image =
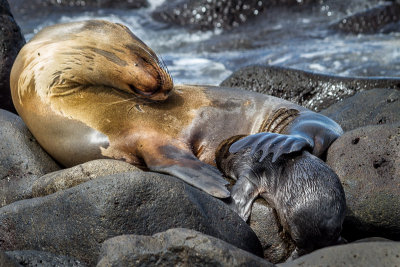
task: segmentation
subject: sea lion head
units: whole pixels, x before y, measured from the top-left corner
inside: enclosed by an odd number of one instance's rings
[[[35,78],[36,83],[41,82],[43,90],[48,90],[52,94],[67,94],[68,90],[60,93],[59,86],[53,93],[51,89],[62,83],[64,89],[68,89],[76,85],[89,86],[93,85],[110,87],[138,97],[154,100],[165,100],[173,87],[173,82],[164,64],[150,48],[130,31],[125,25],[99,20],[86,21],[61,24],[48,27],[39,32],[24,48],[20,54],[27,56],[23,62],[28,62],[32,65],[29,69],[39,73]],[[44,81],[38,76],[44,76],[50,79]],[[37,92],[42,95],[49,94],[49,92]],[[28,59],[33,55],[37,57],[32,60]],[[35,90],[42,90],[40,87]]]

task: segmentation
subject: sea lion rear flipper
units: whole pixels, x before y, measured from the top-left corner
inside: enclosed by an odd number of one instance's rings
[[[159,147],[156,155],[153,158],[150,154],[144,155],[145,162],[148,168],[153,171],[169,174],[177,177],[199,189],[204,191],[213,196],[220,198],[226,198],[230,196],[230,193],[225,186],[229,183],[221,177],[222,175],[217,168],[199,161],[188,149],[187,151],[170,144]]]
[[[247,221],[250,215],[253,202],[257,198],[259,194],[257,186],[245,177],[240,177],[236,183],[233,187],[231,193],[231,201],[228,205],[245,221]]]
[[[266,132],[262,132],[257,134],[249,135],[237,141],[230,146],[229,151],[231,153],[236,153],[241,150],[248,148],[252,148],[251,149],[250,155],[254,156],[257,152],[262,151],[262,154],[259,160],[259,162],[263,161],[266,156],[272,153],[273,157],[272,162],[275,162],[281,155],[290,153],[300,151],[307,148],[311,148],[312,144],[310,144],[308,140],[300,136],[294,135],[288,135],[273,133]]]

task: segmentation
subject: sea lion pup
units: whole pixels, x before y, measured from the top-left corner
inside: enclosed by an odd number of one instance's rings
[[[274,132],[292,135],[289,143],[281,143],[278,137],[270,142],[282,148],[276,154],[284,154],[310,147],[316,155],[323,153],[342,132],[341,127],[326,117],[284,100],[262,94],[222,87],[181,85],[172,87],[172,81],[159,63],[153,52],[141,42],[124,26],[104,21],[85,21],[52,26],[44,29],[23,47],[16,59],[11,74],[12,98],[17,111],[42,147],[59,162],[65,166],[72,166],[91,160],[102,158],[119,159],[143,168],[172,175],[216,197],[225,198],[230,195],[222,175],[215,166],[215,151],[221,142],[232,136],[253,134],[259,132]]]
[[[296,245],[296,249],[292,254],[292,259],[322,247],[338,244],[342,242],[340,235],[345,214],[346,204],[344,191],[337,175],[320,159],[305,150],[283,155],[277,158],[272,153],[265,155],[263,151],[253,153],[252,147],[242,148],[234,153],[229,152],[232,144],[243,136],[236,136],[222,142],[216,153],[217,166],[225,175],[237,181],[231,191],[231,198],[230,207],[246,221],[250,214],[253,201],[259,196],[263,197],[276,211],[279,220],[285,232],[290,235]],[[258,133],[267,139],[271,135],[279,135],[268,133]],[[255,137],[250,136],[240,140],[244,143]],[[288,136],[280,136],[284,139],[291,138]]]

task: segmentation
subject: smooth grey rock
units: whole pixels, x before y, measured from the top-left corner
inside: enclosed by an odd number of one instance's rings
[[[262,248],[255,234],[247,224],[221,201],[171,176],[148,172],[139,172],[118,174],[96,179],[62,191],[43,197],[19,201],[11,204],[0,209],[0,249],[7,250],[43,250],[58,254],[72,256],[92,266],[98,257],[100,245],[103,241],[114,236],[127,234],[150,235],[173,228],[189,228],[221,239],[237,247],[258,255],[262,255]]]
[[[327,162],[340,178],[346,195],[347,209],[342,235],[349,241],[366,237],[375,236],[385,237],[394,240],[400,240],[400,127],[400,123],[375,126],[366,126],[347,132],[334,142],[328,151]]]
[[[386,124],[398,122],[400,121],[400,90],[390,89],[374,89],[366,91],[360,92],[340,102],[334,104],[320,113],[331,118],[341,125],[344,131],[348,131],[360,127],[370,125]]]
[[[273,66],[262,65],[258,66],[251,66],[245,67],[235,72],[222,82],[220,86],[239,87],[243,89],[271,95],[288,100],[315,111],[319,111],[328,107],[337,102],[355,94],[358,91],[379,88],[391,88],[400,89],[400,78],[386,79],[364,78],[350,78],[319,74],[298,70]]]
[[[139,171],[141,170],[131,164],[122,161],[110,159],[100,159],[91,161],[69,168],[46,174],[35,181],[32,187],[32,195],[36,197],[48,195],[58,191],[67,189],[85,182],[104,176],[120,173]]]
[[[177,228],[153,235],[154,236],[128,235],[119,236],[106,240],[102,245],[98,267],[113,266],[195,266],[274,266],[265,260],[214,237],[206,235],[196,231],[182,228]]]
[[[353,242],[351,243],[355,243],[370,242],[390,242],[394,241],[386,238],[378,237],[366,237],[368,238],[364,238],[362,239],[356,240]]]
[[[20,29],[14,20],[9,7],[7,0],[0,0],[0,109],[4,109],[14,113],[17,113],[12,102],[10,88],[10,74],[13,63],[19,51],[25,43],[25,40],[21,33]]]
[[[79,261],[71,257],[58,255],[55,255],[51,253],[42,251],[36,251],[28,250],[26,251],[8,251],[4,253],[16,262],[20,264],[20,266],[29,267],[52,267],[56,266],[59,267],[63,266],[68,267],[82,267],[87,266]]]
[[[5,110],[0,110],[0,200],[0,207],[18,200],[32,197],[32,186],[35,180],[47,173],[61,169],[54,161],[40,146],[24,124],[21,118]]]
[[[360,266],[368,266],[391,267],[400,265],[400,242],[371,242],[369,243],[356,243],[325,248],[315,251],[312,253],[299,258],[293,261],[277,265],[280,267],[288,267],[303,266],[301,267],[314,266],[324,267],[333,266],[337,267]]]
[[[291,254],[295,248],[295,244],[288,234],[283,233],[283,229],[279,222],[277,215],[273,208],[263,199],[259,198],[253,204],[249,221],[250,226],[259,239],[264,251],[264,258],[273,263],[284,262]]]
[[[361,33],[368,34],[372,34],[380,32],[400,31],[399,25],[396,27],[392,27],[390,26],[400,20],[400,3],[397,3],[394,1],[390,2],[385,2],[367,10],[355,13],[345,17],[339,21],[331,25],[331,28],[340,32],[357,34]]]

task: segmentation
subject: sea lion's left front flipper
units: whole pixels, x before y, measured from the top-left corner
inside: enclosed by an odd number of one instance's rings
[[[319,157],[325,153],[334,140],[335,140],[344,132],[337,123],[325,116],[311,111],[303,111],[290,123],[282,133],[283,134],[264,132],[247,136],[233,143],[229,150],[230,153],[234,153],[247,148],[251,148],[251,155],[255,155],[257,152],[262,151],[262,155],[259,160],[261,162],[269,154],[273,154],[272,162],[274,162],[282,155],[307,149],[315,155]]]
[[[312,154],[319,157],[325,153],[330,146],[337,138],[343,134],[343,130],[336,122],[329,118],[321,114],[310,111],[302,111],[293,121],[287,128],[284,133],[305,138],[311,145],[312,150]]]
[[[184,149],[171,143],[155,147],[156,149],[156,153],[143,153],[142,156],[148,168],[153,171],[172,175],[181,179],[191,185],[204,191],[213,196],[220,198],[226,198],[230,196],[230,193],[226,187],[227,184],[229,184],[226,180],[222,178],[222,175],[218,169],[202,162],[194,156],[192,152],[187,149]]]
[[[290,153],[300,151],[307,148],[312,148],[312,143],[308,140],[300,136],[279,134],[275,133],[264,132],[256,134],[249,135],[237,141],[230,146],[229,151],[231,153],[236,153],[247,148],[251,148],[250,155],[255,155],[257,152],[262,151],[262,154],[258,162],[262,162],[266,156],[272,153],[273,155],[272,162],[275,162],[281,155]]]

